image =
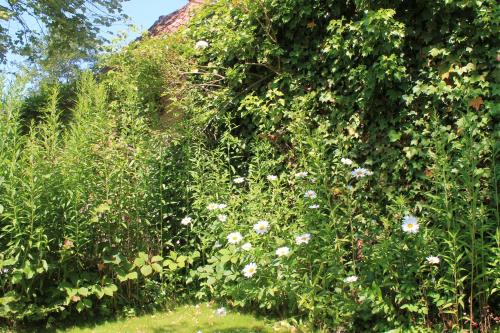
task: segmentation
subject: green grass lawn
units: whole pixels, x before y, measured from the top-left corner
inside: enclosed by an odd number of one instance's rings
[[[23,332],[84,333],[195,333],[199,332],[206,333],[243,333],[260,332],[264,333],[279,332],[289,332],[289,329],[282,327],[277,329],[277,324],[249,315],[239,314],[228,310],[226,315],[222,316],[216,315],[214,307],[204,304],[197,306],[192,305],[180,307],[174,311],[164,312],[132,318],[120,320],[104,322],[97,324],[79,325],[74,327],[63,329],[25,331]]]

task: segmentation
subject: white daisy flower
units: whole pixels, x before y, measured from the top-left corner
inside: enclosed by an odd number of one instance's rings
[[[341,163],[345,164],[343,165],[347,165],[349,166],[353,164],[353,161],[347,158],[341,158]]]
[[[219,209],[223,209],[227,207],[227,205],[225,204],[211,203],[207,206],[207,210],[212,211]]]
[[[419,229],[419,226],[418,221],[416,217],[411,215],[409,216],[404,216],[403,219],[402,228],[404,232],[409,233],[417,233]]]
[[[228,242],[231,244],[236,244],[240,242],[243,238],[241,234],[242,233],[236,232],[231,232],[227,237]]]
[[[352,176],[358,179],[361,178],[366,177],[364,176],[369,176],[373,174],[373,172],[367,169],[363,168],[355,168],[351,173]]]
[[[228,217],[226,216],[228,215],[223,214],[219,214],[217,217],[217,219],[221,222],[226,222]]]
[[[264,220],[261,220],[254,224],[253,228],[257,234],[262,235],[260,234],[265,234],[269,229],[269,222]]]
[[[225,316],[227,313],[226,309],[223,307],[219,308],[215,311],[216,316],[217,315],[218,316]]]
[[[310,205],[309,208],[312,209],[318,209],[320,206],[317,204],[312,204],[314,205]]]
[[[209,47],[209,43],[207,41],[202,40],[198,41],[195,45],[195,48],[198,49],[205,49]]]
[[[242,177],[238,177],[238,178],[233,179],[233,182],[236,184],[242,184],[245,180],[246,179]]]
[[[307,177],[308,173],[306,172],[299,172],[295,174],[295,177],[298,178],[303,178]]]
[[[429,264],[439,264],[440,262],[440,258],[436,256],[428,256],[426,259]]]
[[[214,203],[210,203],[209,205],[208,203],[207,210],[212,211],[217,209],[218,208],[218,204]]]
[[[352,276],[346,277],[344,280],[345,283],[352,283],[357,281],[358,280],[358,276],[354,275]]]
[[[288,247],[281,247],[276,250],[276,254],[278,257],[287,256],[289,255],[290,251]]]
[[[274,181],[278,179],[279,178],[275,175],[269,175],[266,177],[268,181]]]
[[[181,224],[186,226],[192,223],[192,218],[188,216],[184,217],[181,221]]]
[[[257,271],[257,264],[252,262],[252,263],[247,264],[242,271],[244,276],[248,278],[251,278]]]
[[[308,233],[307,233],[295,237],[295,241],[297,245],[306,244],[310,241],[311,237],[312,236]]]
[[[247,251],[249,251],[252,247],[251,243],[248,242],[244,244],[240,247],[244,250]]]
[[[304,195],[305,198],[308,198],[313,199],[317,197],[317,193],[316,192],[312,190],[308,190]]]

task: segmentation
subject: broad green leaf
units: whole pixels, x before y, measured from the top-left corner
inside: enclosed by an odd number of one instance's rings
[[[158,262],[163,260],[163,257],[162,257],[158,255],[154,256],[153,256],[151,260],[152,263]]]
[[[171,251],[169,255],[174,261],[177,257],[178,256],[176,252],[172,251]]]
[[[145,276],[150,276],[148,275],[152,274],[153,269],[152,268],[150,265],[145,265],[143,266],[142,266],[140,270],[142,275]]]
[[[138,257],[144,260],[145,261],[147,261],[149,257],[148,256],[147,254],[143,252],[139,252]]]
[[[87,296],[89,295],[89,291],[88,288],[84,287],[82,287],[78,289],[78,294],[82,296]]]
[[[82,312],[85,308],[85,304],[81,301],[79,301],[76,306],[76,310],[79,312]]]
[[[145,265],[145,260],[142,258],[139,257],[134,260],[134,266],[139,267],[141,267]]]
[[[112,284],[108,285],[106,285],[103,289],[104,294],[108,296],[112,297],[114,294],[118,289],[116,285]]]
[[[153,270],[159,273],[163,272],[162,271],[162,269],[161,265],[158,264],[158,263],[154,263],[150,266],[154,269]]]

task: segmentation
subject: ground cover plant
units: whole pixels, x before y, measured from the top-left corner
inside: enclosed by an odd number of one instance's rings
[[[218,300],[229,308],[241,308],[308,324],[311,328],[337,332],[392,331],[493,331],[500,322],[500,220],[498,208],[498,107],[499,83],[498,4],[493,1],[315,1],[294,0],[222,1],[203,7],[187,29],[167,38],[147,39],[102,57],[99,78],[83,73],[70,120],[58,121],[57,90],[47,99],[43,120],[33,122],[26,134],[18,117],[23,107],[18,85],[2,97],[0,192],[2,317],[11,324],[35,320],[55,321],[67,316],[135,312],[165,304],[174,299]]]

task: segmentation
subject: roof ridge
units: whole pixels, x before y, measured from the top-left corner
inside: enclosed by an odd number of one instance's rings
[[[167,15],[162,15],[148,30],[151,36],[157,36],[165,34],[172,33],[178,30],[183,26],[188,23],[191,18],[193,14],[193,10],[202,5],[207,3],[207,0],[189,0],[187,4],[179,9]]]

